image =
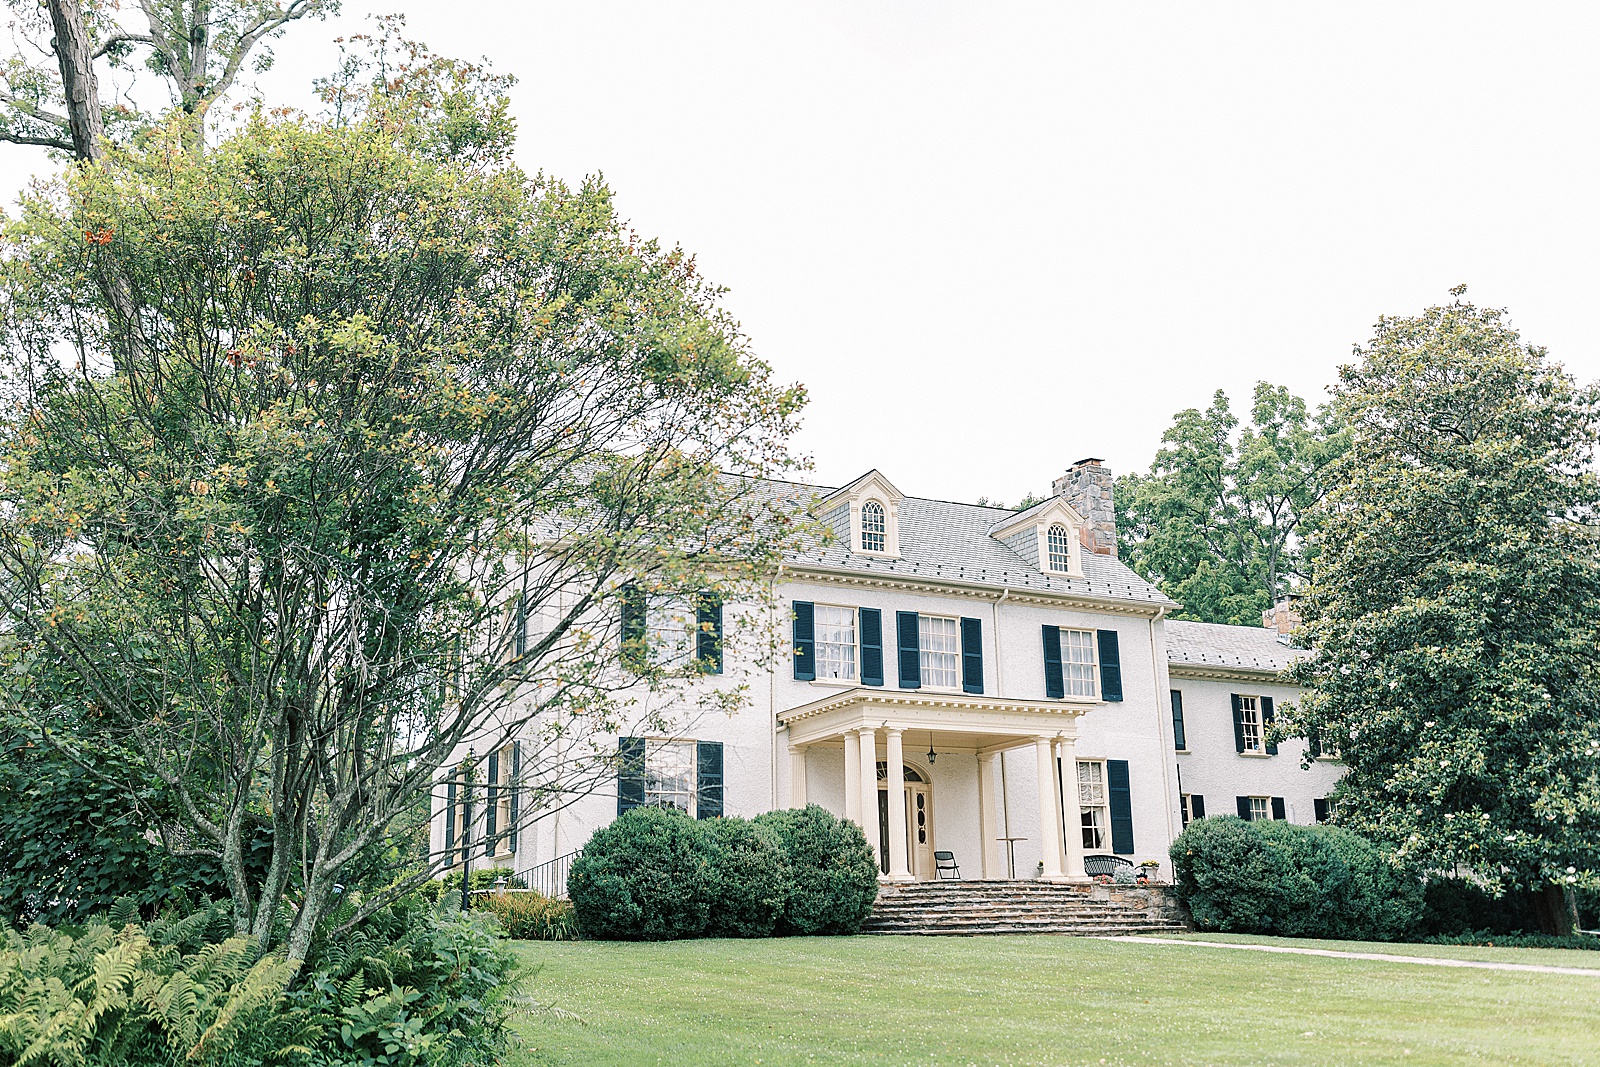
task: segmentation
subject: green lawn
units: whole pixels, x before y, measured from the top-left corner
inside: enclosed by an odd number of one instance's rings
[[[859,1064],[899,1065],[1296,1064],[1600,1064],[1600,978],[1492,971],[1038,936],[991,938],[872,937],[652,944],[520,943],[519,951],[538,972],[529,987],[538,1000],[581,1015],[582,1021],[534,1017],[518,1024],[524,1042],[508,1062],[514,1067]],[[1476,950],[1514,962],[1600,963],[1600,954]]]

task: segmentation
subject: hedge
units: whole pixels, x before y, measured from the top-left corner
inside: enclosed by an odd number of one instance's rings
[[[1411,932],[1422,914],[1423,885],[1420,873],[1397,863],[1376,846],[1351,832],[1328,826],[1300,826],[1281,821],[1252,822],[1226,816],[1194,820],[1172,845],[1176,892],[1200,929],[1297,937],[1361,940],[1397,940]]]
[[[793,885],[779,924],[779,932],[786,935],[852,934],[858,931],[872,909],[877,897],[879,868],[872,849],[858,824],[837,818],[821,806],[810,805],[802,809],[780,810],[758,816],[754,821],[776,833],[787,857]]]

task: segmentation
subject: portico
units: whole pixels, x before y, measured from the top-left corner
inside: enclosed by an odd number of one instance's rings
[[[1085,881],[1076,782],[1063,789],[1057,766],[1075,766],[1078,719],[1095,704],[855,687],[779,713],[778,723],[786,728],[790,761],[788,806],[806,805],[808,770],[815,761],[843,760],[843,815],[860,825],[879,860],[884,881],[905,881],[933,876],[919,850],[931,855],[937,822],[962,824],[978,842],[979,856],[959,857],[970,879],[972,860],[977,859],[982,878],[998,880],[1010,877],[1002,832],[1007,800],[998,786],[1002,753],[1032,752],[1032,760],[1007,759],[1014,774],[1020,765],[1031,765],[1037,796],[1041,878],[1052,882]],[[958,757],[966,781],[954,792],[937,785],[916,763],[923,743],[931,754]]]

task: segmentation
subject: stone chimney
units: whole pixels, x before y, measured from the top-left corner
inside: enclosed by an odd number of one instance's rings
[[[1263,627],[1276,631],[1280,638],[1286,639],[1298,629],[1301,621],[1295,603],[1298,599],[1298,594],[1289,593],[1278,596],[1275,600],[1272,607],[1262,613]]]
[[[1071,465],[1067,472],[1053,483],[1053,494],[1064,499],[1086,520],[1080,538],[1084,548],[1096,554],[1117,556],[1117,540],[1112,491],[1113,485],[1111,472],[1099,458],[1085,458]]]

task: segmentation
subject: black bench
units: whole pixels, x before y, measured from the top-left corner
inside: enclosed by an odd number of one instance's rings
[[[1120,856],[1108,854],[1092,854],[1084,856],[1084,863],[1085,873],[1090,876],[1113,875],[1118,868],[1134,866],[1132,861]]]

